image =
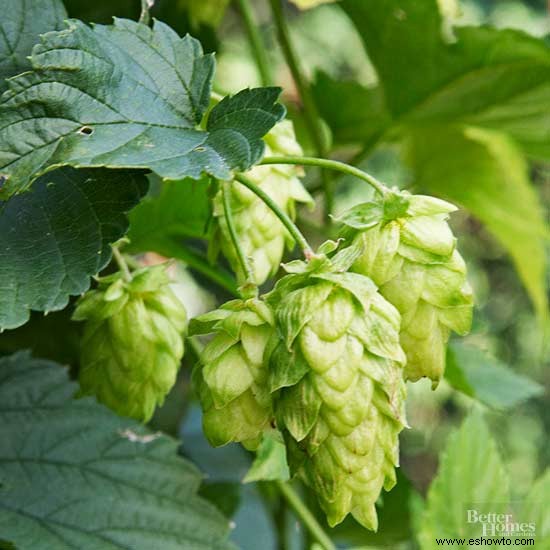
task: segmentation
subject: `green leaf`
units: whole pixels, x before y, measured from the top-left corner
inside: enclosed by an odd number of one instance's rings
[[[378,72],[388,108],[399,126],[413,126],[457,121],[504,131],[511,134],[530,154],[546,158],[550,157],[550,48],[542,41],[517,31],[492,29],[488,27],[460,27],[453,29],[454,40],[445,40],[444,23],[436,0],[345,0],[342,5],[355,24],[364,42],[370,58]]]
[[[472,507],[483,513],[502,513],[506,510],[508,502],[508,477],[504,469],[494,441],[484,421],[479,413],[474,413],[463,422],[461,427],[450,436],[445,449],[440,458],[439,471],[429,490],[421,528],[418,534],[420,545],[423,550],[437,549],[436,537],[457,537],[474,538],[482,535],[480,523],[467,523],[467,510]],[[459,548],[468,548],[465,544]]]
[[[550,234],[549,228],[545,221],[539,198],[529,182],[527,163],[513,142],[502,134],[471,127],[414,133],[409,141],[409,159],[415,171],[418,185],[468,209],[472,214],[481,220],[510,254],[539,314],[543,319],[548,313],[545,275],[547,264],[546,260],[545,241]]]
[[[167,26],[157,21],[152,29],[129,20],[116,19],[114,25],[89,27],[75,19],[68,22],[68,29],[43,35],[41,43],[34,48],[31,59],[34,70],[11,80],[0,104],[0,173],[7,177],[0,194],[6,196],[25,189],[35,177],[57,166],[129,168],[148,168],[167,179],[198,178],[204,173],[228,180],[233,169],[246,170],[259,159],[263,151],[262,137],[284,114],[284,108],[276,102],[280,90],[276,88],[261,88],[243,91],[220,102],[209,114],[205,130],[198,129],[209,103],[214,63],[212,55],[204,55],[200,43],[189,36],[181,39]]]
[[[239,483],[229,482],[216,482],[206,481],[200,486],[199,495],[210,502],[223,513],[225,517],[229,518],[233,517],[239,508],[241,501],[241,487]]]
[[[286,456],[286,448],[282,437],[280,433],[275,430],[264,433],[254,461],[250,469],[243,480],[243,483],[246,483],[263,480],[278,480],[287,481],[290,477]]]
[[[61,0],[38,0],[27,3],[20,0],[4,0],[2,4],[2,18],[0,22],[0,92],[4,91],[6,87],[5,79],[30,69],[30,63],[27,58],[31,53],[33,47],[39,40],[39,35],[62,28],[66,13]]]
[[[144,199],[130,214],[130,226],[128,234],[130,241],[129,249],[137,251],[156,251],[165,239],[176,238],[200,238],[205,237],[206,228],[211,215],[210,199],[208,195],[208,179],[204,178],[199,180],[186,179],[179,181],[171,181],[157,182],[160,189],[157,194]]]
[[[528,378],[517,374],[504,364],[488,355],[479,349],[468,345],[454,343],[448,348],[445,376],[447,380],[454,388],[479,401],[490,407],[501,410],[512,408],[518,404],[529,399],[544,394],[544,388],[539,384]]]
[[[535,545],[538,546],[544,543],[543,549],[550,541],[550,468],[547,468],[545,472],[536,480],[528,494],[526,495],[521,513],[521,521],[530,522],[534,522],[536,527],[536,534]]]
[[[38,550],[85,548],[100,550],[161,548],[165,550],[227,548],[228,523],[216,509],[195,494],[202,478],[193,465],[177,455],[178,441],[151,431],[131,420],[121,419],[89,398],[77,400],[71,399],[77,386],[68,380],[66,370],[51,362],[33,359],[25,352],[0,360],[0,418],[3,428],[3,436],[0,442],[0,532],[19,548],[31,548]]]
[[[78,170],[63,168],[42,177],[37,181],[32,192],[10,198],[0,211],[0,329],[15,328],[25,323],[29,317],[29,310],[50,311],[62,309],[67,305],[69,296],[82,294],[89,288],[90,278],[106,266],[111,256],[110,245],[124,235],[128,224],[125,214],[136,204],[146,191],[147,183],[143,176],[125,171],[91,170]]]
[[[318,73],[312,86],[312,90],[320,113],[331,129],[334,141],[339,144],[360,143],[373,143],[377,141],[383,132],[390,124],[391,118],[386,109],[384,96],[382,91],[379,87],[367,88],[354,81],[335,80],[325,73]],[[338,108],[334,107],[337,99]]]

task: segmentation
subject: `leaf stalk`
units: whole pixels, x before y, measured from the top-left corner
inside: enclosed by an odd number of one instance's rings
[[[384,196],[388,191],[387,187],[373,176],[358,168],[339,161],[321,158],[293,156],[273,156],[265,157],[260,163],[261,165],[280,164],[286,164],[308,166],[313,166],[336,171],[357,177],[372,186],[380,195]]]
[[[246,187],[262,200],[280,220],[289,232],[295,241],[300,247],[304,255],[307,260],[311,259],[314,255],[313,250],[304,236],[296,225],[286,213],[275,203],[271,197],[267,194],[258,186],[248,178],[242,174],[235,174],[235,180],[237,181]]]
[[[231,188],[230,190],[231,181],[223,181],[221,190],[224,214],[231,242],[235,251],[237,258],[245,279],[245,284],[239,289],[243,295],[257,294],[257,287],[254,281],[254,276],[247,257],[241,246],[235,225],[230,200]]]
[[[290,484],[280,481],[274,481],[281,493],[300,520],[310,533],[315,540],[321,545],[324,550],[336,550],[336,547],[328,536],[312,513],[302,501],[296,492]]]
[[[111,245],[113,257],[123,275],[125,281],[130,282],[132,279],[132,275],[127,263],[124,257],[116,245]]]
[[[307,129],[318,156],[324,158],[328,156],[328,149],[326,144],[325,135],[320,116],[308,82],[305,76],[293,44],[283,10],[281,0],[270,0],[271,8],[279,42],[286,62],[291,73],[302,102],[304,118]],[[333,208],[334,198],[333,182],[324,171],[321,175],[325,197],[325,213],[327,220]]]

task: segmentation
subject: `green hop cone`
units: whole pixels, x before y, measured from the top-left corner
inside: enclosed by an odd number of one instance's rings
[[[294,244],[291,236],[273,212],[254,194],[240,183],[234,181],[231,186],[231,207],[238,237],[242,249],[249,260],[253,274],[253,282],[260,285],[277,271],[284,255],[285,245],[290,247]],[[248,177],[273,199],[291,218],[295,218],[295,202],[311,203],[312,199],[300,181],[301,170],[295,166],[287,165],[268,165],[255,167],[247,173]],[[291,121],[285,120],[276,125],[264,138],[266,145],[266,155],[301,155],[302,151],[296,140]],[[242,271],[230,237],[224,215],[221,191],[214,198],[213,208],[219,242],[215,235],[213,241],[216,246],[220,246],[224,256],[228,259],[241,282],[245,282],[245,275]]]
[[[203,409],[203,427],[205,435],[213,446],[220,446],[232,442],[241,442],[249,448],[255,448],[272,417],[270,394],[267,387],[267,369],[264,362],[264,351],[272,333],[272,313],[265,303],[257,299],[230,301],[217,310],[210,312],[190,321],[190,332],[194,334],[214,333],[214,337],[205,347],[193,372],[193,378]]]
[[[165,396],[174,385],[184,350],[183,336],[186,330],[187,318],[184,306],[170,288],[165,264],[141,269],[134,272],[130,281],[126,281],[121,273],[101,278],[97,289],[89,291],[79,301],[72,319],[85,322],[81,348],[79,381],[82,395],[96,395],[98,400],[120,414],[143,421],[149,420],[157,406],[163,403]]]
[[[272,305],[279,330],[278,341],[270,346],[270,387],[274,394],[274,408],[278,426],[285,436],[290,465],[315,492],[331,526],[339,524],[349,512],[366,528],[377,530],[376,502],[382,489],[390,490],[395,484],[395,468],[398,464],[398,435],[405,425],[404,403],[406,390],[402,372],[405,357],[399,343],[399,312],[380,295],[371,279],[357,273],[321,272],[290,274],[281,279],[267,299]]]
[[[407,357],[405,372],[406,378],[415,381],[423,377],[429,377],[436,387],[444,372],[446,349],[451,330],[463,335],[469,331],[472,319],[473,301],[472,291],[466,280],[466,264],[456,248],[456,240],[447,222],[448,214],[457,209],[454,205],[436,198],[394,191],[390,191],[385,198],[356,206],[343,215],[341,219],[347,226],[343,233],[344,237],[353,239],[353,246],[359,247],[362,252],[352,269],[371,278],[379,288],[379,292],[398,309],[402,316],[400,340]]]

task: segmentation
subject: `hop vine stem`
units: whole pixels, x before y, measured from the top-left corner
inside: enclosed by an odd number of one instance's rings
[[[118,248],[119,247],[112,245],[112,251],[113,257],[123,275],[125,280],[129,282],[132,280],[132,275],[127,263],[124,257]]]
[[[332,542],[315,517],[303,502],[290,484],[280,481],[275,482],[282,495],[301,521],[311,534],[314,539],[326,550],[336,550],[336,546]]]
[[[141,0],[141,11],[139,19],[139,22],[143,24],[148,26],[150,23],[150,15],[149,10],[153,7],[155,0]]]
[[[327,157],[328,153],[324,131],[319,113],[308,82],[305,76],[293,44],[285,17],[281,0],[270,0],[271,8],[279,42],[286,62],[291,73],[303,105],[303,112],[306,126],[312,142],[319,157]],[[325,199],[325,212],[327,220],[332,211],[334,198],[333,182],[324,171],[321,175]]]
[[[268,86],[272,85],[274,81],[268,54],[265,47],[254,13],[250,0],[235,0],[236,5],[240,11],[251,49],[260,75],[261,81],[263,86]]]
[[[379,194],[384,195],[388,192],[388,188],[373,176],[358,168],[339,161],[321,158],[293,156],[274,156],[270,157],[266,157],[259,163],[263,165],[282,164],[313,166],[336,171],[357,177],[372,186]]]
[[[272,198],[246,176],[242,174],[236,174],[234,179],[246,187],[256,195],[268,206],[284,225],[300,248],[301,248],[306,259],[309,259],[314,256],[313,250],[304,236],[296,225],[284,211],[274,202]]]
[[[230,196],[231,190],[230,188],[231,182],[225,180],[222,184],[222,198],[224,214],[231,242],[234,248],[241,268],[245,276],[246,281],[245,286],[248,287],[255,287],[253,280],[253,275],[247,258],[240,244],[234,222],[230,201]]]

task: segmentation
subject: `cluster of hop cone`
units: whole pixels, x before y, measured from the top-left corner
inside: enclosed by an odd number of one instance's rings
[[[472,293],[466,281],[466,268],[446,219],[455,206],[438,199],[388,189],[382,196],[351,209],[341,217],[341,240],[324,244],[306,261],[294,261],[284,266],[287,272],[265,296],[229,301],[218,309],[190,321],[190,334],[212,334],[192,375],[203,410],[204,433],[215,447],[235,441],[255,450],[265,433],[276,428],[283,434],[290,470],[314,490],[331,526],[340,523],[349,512],[366,528],[377,529],[376,502],[382,489],[390,490],[395,483],[399,433],[405,426],[406,381],[429,377],[435,386],[443,375],[447,342],[451,331],[464,335],[471,327]],[[183,352],[182,336],[187,324],[184,308],[169,288],[165,270],[162,266],[136,271],[129,281],[119,274],[99,280],[99,288],[84,295],[77,308],[74,318],[86,321],[80,373],[81,393],[94,395],[120,413],[147,421],[174,383]],[[235,181],[232,186],[231,206],[241,247],[249,259],[255,284],[259,285],[278,272],[286,245],[294,243],[276,215],[256,196]],[[312,200],[299,179],[300,170],[292,166],[258,166],[248,176],[292,217],[296,203]],[[213,240],[244,281],[230,237],[219,195],[212,199],[216,228]],[[294,155],[301,153],[290,123],[284,121],[265,138],[269,154]]]

